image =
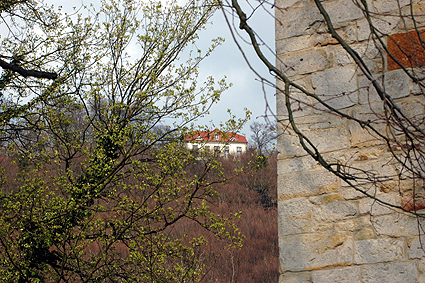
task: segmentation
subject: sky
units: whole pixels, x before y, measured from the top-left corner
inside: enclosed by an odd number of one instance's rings
[[[212,119],[216,124],[228,118],[227,109],[231,109],[232,113],[239,117],[244,116],[244,107],[252,112],[251,119],[241,132],[249,136],[249,126],[253,121],[265,122],[263,117],[266,113],[266,103],[264,95],[263,85],[257,78],[253,71],[249,68],[238,47],[232,37],[228,26],[223,15],[222,11],[218,11],[214,16],[212,20],[212,25],[208,26],[207,30],[200,34],[200,44],[209,42],[210,39],[219,36],[225,38],[225,42],[215,50],[211,56],[201,63],[200,70],[201,76],[206,76],[211,75],[216,78],[220,78],[226,75],[228,82],[232,82],[233,86],[223,94],[219,103],[212,108],[211,114],[200,121],[200,123],[207,124]],[[274,49],[274,19],[264,11],[258,8],[251,21],[253,26],[267,45]],[[263,76],[274,82],[273,76],[269,75],[267,70],[256,56],[251,46],[247,44],[243,41],[239,40],[247,57],[254,68]],[[267,86],[265,88],[267,100],[271,109],[275,112],[275,89]],[[238,31],[246,41],[248,36]],[[266,52],[273,62],[272,53]],[[235,18],[235,26],[238,27],[239,23]],[[271,7],[265,7],[272,12]],[[267,112],[271,120],[270,111]]]
[[[202,50],[206,50],[211,44],[211,40],[218,37],[225,38],[225,42],[220,46],[207,58],[200,65],[200,83],[205,80],[208,76],[213,76],[217,81],[227,75],[227,82],[234,84],[231,88],[223,93],[220,101],[212,107],[209,115],[197,121],[197,125],[206,125],[211,126],[210,120],[216,125],[230,118],[227,109],[230,109],[232,113],[238,117],[245,117],[245,108],[252,112],[251,119],[244,127],[241,133],[249,137],[250,133],[249,127],[254,121],[265,122],[263,117],[266,113],[266,107],[265,93],[270,107],[274,113],[275,107],[275,88],[264,86],[248,66],[241,52],[232,37],[231,33],[221,10],[218,10],[213,17],[208,25],[206,30],[201,31],[199,41],[195,44]],[[261,36],[268,46],[274,49],[274,18],[261,8],[256,10],[249,22]],[[256,56],[251,46],[242,41],[249,38],[236,27],[236,32],[243,36],[236,35],[244,48],[244,52],[255,70],[268,79],[274,81],[265,68]],[[63,11],[73,11],[72,7],[79,7],[83,4],[95,3],[99,3],[101,0],[91,1],[85,0],[79,1],[45,0],[45,4],[57,6],[63,6]],[[245,0],[239,0],[242,7],[249,11],[250,9]],[[239,22],[231,15],[227,15],[230,21],[235,20],[234,25],[238,28]],[[271,6],[264,6],[270,14],[274,12]],[[258,5],[258,0],[250,0],[253,7]],[[267,111],[268,116],[272,119],[270,111]],[[273,63],[273,54],[269,53]]]

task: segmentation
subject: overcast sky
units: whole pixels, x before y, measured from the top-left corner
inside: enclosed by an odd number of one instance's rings
[[[264,97],[263,86],[259,81],[256,76],[249,68],[233,39],[223,15],[222,11],[218,11],[212,19],[213,24],[208,26],[207,30],[201,33],[200,43],[207,42],[212,38],[219,36],[225,38],[225,43],[217,48],[210,57],[205,60],[201,65],[200,72],[202,76],[207,76],[211,75],[216,78],[220,78],[226,75],[229,82],[233,83],[233,87],[224,93],[221,100],[212,110],[210,115],[200,121],[204,124],[211,120],[217,123],[228,118],[227,109],[231,109],[233,113],[240,117],[244,115],[244,107],[253,113],[251,119],[244,128],[242,132],[249,136],[249,125],[254,121],[264,122],[263,116],[266,114],[266,103]],[[258,9],[250,21],[263,40],[274,50],[274,19],[262,9]],[[252,47],[240,40],[244,49],[246,54],[254,68],[264,76],[273,81],[273,79],[253,52]],[[274,113],[275,109],[275,89],[270,87],[265,88],[269,105]],[[273,9],[268,5],[269,13],[273,13]],[[237,28],[240,23],[235,20],[235,24]],[[247,38],[244,33],[240,33],[246,40]],[[250,10],[245,5],[246,11]],[[241,0],[241,4],[246,0]],[[257,1],[252,1],[254,5]]]
[[[263,85],[256,79],[256,75],[249,69],[240,51],[232,38],[229,28],[224,18],[222,11],[218,10],[212,19],[212,24],[208,24],[207,29],[201,32],[199,41],[196,46],[205,51],[211,44],[211,39],[219,37],[225,38],[225,42],[214,51],[200,66],[200,79],[204,79],[209,76],[213,76],[217,81],[227,75],[227,81],[234,85],[223,94],[220,102],[211,109],[211,114],[197,122],[201,125],[210,125],[209,121],[213,121],[216,125],[227,120],[229,116],[226,109],[231,109],[232,113],[243,118],[246,108],[252,112],[251,119],[242,130],[242,134],[250,135],[249,126],[253,121],[259,121],[264,122],[263,116],[266,114],[266,103],[264,98]],[[249,23],[252,24],[265,42],[274,49],[274,19],[261,8],[255,11],[255,13]],[[243,45],[247,56],[250,60],[254,68],[269,79],[273,80],[263,65],[256,57],[251,47],[245,43]],[[80,7],[81,3],[87,4],[100,1],[89,1],[85,0],[81,1],[45,0],[45,4],[63,5],[63,11],[72,11],[72,7]],[[275,105],[274,88],[266,87],[267,98],[271,108],[274,113]],[[251,9],[246,4],[246,0],[239,0],[247,12]],[[273,13],[271,6],[265,6],[268,12]],[[251,0],[253,6],[258,5],[258,0]],[[235,20],[235,25],[238,26],[239,22]],[[230,14],[228,19],[232,20]],[[244,33],[241,34],[247,39]]]

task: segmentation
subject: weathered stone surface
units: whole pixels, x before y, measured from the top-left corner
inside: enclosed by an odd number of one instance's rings
[[[285,273],[281,275],[279,279],[279,283],[310,283],[311,281],[311,277],[310,272],[302,272],[300,273]]]
[[[357,52],[363,60],[368,60],[376,58],[379,54],[379,53],[378,49],[374,46],[367,43],[362,43],[364,44],[359,44],[351,46],[353,50]],[[344,66],[348,64],[354,63],[354,61],[347,51],[341,47],[340,47],[335,50],[334,55],[334,60],[335,66]]]
[[[421,259],[417,264],[418,265],[418,269],[419,273],[418,280],[417,282],[425,282],[425,259]]]
[[[278,193],[279,203],[279,238],[281,273],[280,282],[356,282],[425,282],[425,254],[418,239],[418,219],[381,204],[356,191],[320,167],[317,162],[307,155],[293,131],[279,137]],[[329,34],[313,2],[306,0],[277,0],[276,7],[284,8],[277,13],[276,51],[281,61],[280,68],[309,91],[321,97],[333,107],[368,123],[384,134],[388,133],[386,126],[382,100],[365,76],[342,48]],[[352,121],[329,115],[324,107],[305,95],[296,91],[291,93],[291,104],[298,127],[323,154],[325,160],[358,168],[356,172],[362,176],[385,176],[393,180],[384,180],[375,187],[370,183],[359,183],[360,188],[390,204],[401,205],[401,198],[412,196],[412,185],[404,185],[409,181],[394,182],[400,172],[389,155],[384,141],[375,134]],[[382,73],[384,67],[388,68],[387,58],[382,58],[371,39],[368,24],[360,10],[351,0],[322,1],[330,15],[337,31],[363,59],[375,78],[408,116],[416,118],[425,112],[425,99],[421,96],[408,95],[422,93],[401,70],[392,70]],[[372,12],[387,11],[384,15],[372,14],[372,20],[376,28],[383,33],[405,32],[398,14],[409,15],[408,0],[400,0],[401,11],[394,0],[367,0]],[[284,96],[278,93],[278,119],[288,119]],[[418,19],[423,17],[425,22],[425,3],[421,0],[413,0],[412,4]],[[410,20],[407,16],[403,22],[412,30]],[[401,133],[395,130],[394,135]]]
[[[312,109],[312,105],[310,97],[309,97],[300,91],[295,89],[292,86],[290,89],[290,96],[289,94],[290,99],[292,114],[295,118],[304,116],[309,115],[313,112]],[[282,93],[285,87],[283,82],[279,81],[277,83],[277,90],[278,88],[277,94],[276,103],[278,118],[286,120],[289,118],[288,111],[286,105],[286,96]],[[294,81],[299,85],[304,88],[308,88],[308,83],[302,79]]]
[[[277,9],[275,13],[276,20],[275,31],[275,36],[276,40],[304,35],[311,34],[315,32],[314,28],[314,24],[317,20],[321,20],[321,16],[317,8],[314,3],[310,3],[309,5],[294,7],[287,9]],[[280,7],[277,4],[276,7]]]
[[[279,153],[282,157],[293,156],[303,156],[307,155],[307,153],[303,148],[299,141],[299,138],[292,132],[287,129],[284,133],[279,135],[277,139],[277,149]],[[278,129],[280,127],[284,127],[284,125],[280,124],[282,125],[278,125]]]
[[[357,81],[356,70],[356,66],[348,65],[344,67],[329,69],[312,74],[312,84],[316,94],[325,102],[332,107],[336,109],[341,109],[346,108],[358,103]],[[324,110],[325,106],[319,105],[316,101],[317,108],[320,110]]]
[[[313,35],[306,35],[302,36],[296,36],[298,37],[287,38],[276,41],[276,54],[282,54],[282,53],[298,51],[306,49],[313,47],[313,44],[312,39]]]
[[[372,239],[376,238],[376,234],[374,229],[372,228],[364,228],[360,230],[355,232],[354,237],[355,240],[363,240]]]
[[[408,96],[410,93],[410,88],[409,84],[410,80],[406,74],[401,70],[394,70],[387,73],[384,80],[382,78],[376,79],[383,88],[385,92],[389,94],[393,98],[400,98]],[[359,79],[359,103],[362,104],[368,105],[368,104],[382,101],[376,90],[368,80],[364,77]]]
[[[339,187],[339,182],[338,178],[334,175],[328,172],[323,169],[319,170],[307,171],[304,172],[287,174],[279,174],[278,179],[278,198],[281,199],[295,198],[305,196],[309,196],[324,193],[337,191]]]
[[[425,236],[422,235],[420,241],[418,235],[417,237],[411,238],[408,241],[408,245],[409,249],[408,254],[409,259],[419,259],[423,257],[425,257],[425,253],[424,249],[425,245]]]
[[[330,266],[343,266],[351,264],[353,260],[353,252],[352,248],[353,244],[353,238],[347,233],[336,232],[331,234],[327,233],[319,234],[297,235],[282,237],[279,238],[279,242],[281,263],[281,270],[286,271],[294,271],[313,270]]]
[[[343,267],[345,268],[340,268],[324,270],[313,271],[312,274],[313,283],[355,283],[360,282],[360,267]]]
[[[357,213],[357,209],[355,205],[349,202],[341,201],[336,201],[338,202],[333,202],[321,205],[317,205],[313,207],[313,213],[315,221],[321,221],[330,222],[349,218],[355,216]]]
[[[294,157],[282,159],[278,160],[278,169],[279,174],[284,174],[298,172],[312,169],[321,167],[320,166],[316,160],[315,160],[310,156],[304,156],[300,157]]]
[[[369,217],[367,216],[361,216],[363,217],[359,217],[352,219],[345,220],[337,222],[336,227],[337,230],[342,231],[349,231],[351,232],[359,230],[366,228],[373,228]]]
[[[402,20],[404,21],[399,21],[397,28],[401,31],[411,30],[416,28],[421,29],[425,26],[425,3],[419,0],[420,1],[412,1],[417,3],[413,3],[414,19],[412,19],[411,15],[411,11],[410,7],[406,7],[402,8],[402,14],[405,15],[409,15]]]
[[[400,213],[395,213],[393,214],[378,216],[372,218],[372,222],[376,231],[378,235],[382,235],[386,236],[395,237],[409,236],[418,235],[419,232],[418,227],[417,218]]]
[[[302,131],[308,131],[323,130],[341,127],[345,127],[347,124],[347,120],[334,114],[328,113],[321,113],[317,115],[311,115],[300,117],[295,120],[298,126],[298,129]]]
[[[359,87],[359,103],[361,104],[368,105],[371,103],[378,102],[382,101],[380,97],[377,93],[374,87],[370,81],[370,80],[365,77],[361,77],[358,79]]]
[[[377,18],[381,16],[375,15],[372,19],[373,24],[376,29],[384,34],[389,34],[397,27],[397,23],[401,20],[399,16],[387,15],[381,17],[383,18]],[[357,22],[357,30],[358,39],[359,41],[363,41],[369,39],[370,39],[370,29],[369,24],[366,19],[362,19],[358,21]],[[372,41],[371,44],[373,44]]]
[[[311,50],[293,52],[289,52],[279,55],[278,56],[277,66],[279,70],[282,70],[286,75],[290,77],[296,75],[313,73],[325,69],[328,64],[327,54],[324,50],[310,49]]]
[[[346,128],[340,127],[336,128],[312,131],[305,133],[306,137],[312,141],[314,145],[320,152],[324,152],[333,151],[341,149],[348,147],[349,143],[347,136],[347,132]],[[291,135],[287,134],[283,134],[278,139],[278,143],[280,143],[278,150],[283,156],[288,155],[294,155],[303,156],[307,153],[300,143],[299,137],[294,134]],[[310,146],[307,148],[312,149]],[[285,132],[289,134],[289,131]]]
[[[359,264],[385,262],[403,259],[404,241],[395,239],[369,239],[371,240],[355,241],[354,244],[354,264]]]
[[[305,198],[297,198],[295,199],[283,200],[278,203],[278,227],[279,235],[282,236],[309,232],[311,230],[312,204]]]
[[[354,188],[344,186],[343,188],[342,186],[342,190],[341,194],[345,200],[352,200],[359,199],[365,197],[365,194],[359,191],[354,189]]]
[[[360,199],[359,202],[359,210],[360,214],[364,214],[367,213],[371,215],[380,215],[384,214],[393,213],[394,212],[394,208],[392,208],[381,203],[372,198],[366,197],[367,198]],[[401,202],[401,198],[399,194],[393,193],[389,193],[391,194],[379,195],[378,194],[377,198],[385,202],[393,205],[400,206]]]
[[[410,94],[409,87],[409,82],[410,80],[406,73],[402,70],[394,70],[386,73],[385,78],[384,86],[384,90],[393,98],[399,98],[408,96]]]
[[[392,283],[417,283],[418,273],[416,266],[414,262],[393,262],[395,263],[377,264],[366,265],[362,267],[362,283],[375,283],[379,282]]]
[[[355,110],[354,117],[362,121],[366,122],[377,131],[380,133],[385,134],[385,124],[381,118],[381,113],[383,113],[383,108],[382,103],[372,103],[368,105],[361,106],[357,106]],[[368,127],[362,128],[359,123],[353,121],[349,121],[349,126],[351,147],[363,147],[381,144],[385,142],[373,131]]]
[[[400,107],[406,115],[411,121],[415,121],[418,125],[422,122],[420,121],[416,121],[417,119],[415,118],[419,117],[423,117],[422,116],[425,111],[424,110],[425,100],[423,96],[412,98],[401,102],[399,104]]]
[[[376,12],[382,13],[396,10],[394,11],[398,12],[399,8],[399,6],[402,7],[410,4],[410,0],[401,0],[397,1],[387,0],[374,0],[376,1],[371,1],[372,7],[371,6],[372,10],[374,8]]]
[[[325,1],[324,6],[328,13],[331,19],[333,24],[350,21],[357,19],[363,16],[361,9],[360,9],[350,0],[341,0],[339,1],[326,2]]]

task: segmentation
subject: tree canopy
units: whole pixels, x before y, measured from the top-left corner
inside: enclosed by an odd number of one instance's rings
[[[219,161],[212,154],[195,170],[189,170],[198,159],[190,152],[183,150],[183,135],[192,129],[192,122],[209,111],[212,104],[219,100],[221,93],[228,87],[224,80],[216,82],[211,78],[199,86],[196,67],[220,43],[221,39],[213,40],[211,48],[204,53],[197,49],[183,62],[185,48],[192,45],[216,8],[214,1],[191,1],[183,6],[172,3],[125,1],[103,1],[100,8],[84,7],[71,14],[62,13],[51,7],[31,1],[3,1],[0,10],[4,26],[8,27],[8,36],[2,38],[0,53],[3,72],[0,83],[2,108],[0,113],[1,135],[0,254],[0,280],[6,282],[183,282],[200,280],[204,267],[195,254],[196,247],[205,243],[205,237],[188,239],[186,234],[176,238],[172,232],[181,219],[189,219],[218,237],[226,239],[231,246],[240,244],[241,237],[232,221],[238,214],[224,216],[209,211],[208,202],[216,194],[211,185],[224,180]],[[229,120],[226,130],[236,131],[243,121]]]

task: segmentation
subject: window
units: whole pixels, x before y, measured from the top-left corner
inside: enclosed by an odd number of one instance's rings
[[[210,151],[210,146],[205,146],[206,151]]]
[[[193,150],[198,150],[198,145],[197,144],[193,144],[192,147]]]
[[[217,133],[215,136],[215,140],[219,140],[219,135]]]
[[[232,142],[236,141],[236,139],[237,138],[233,137],[229,140]]]
[[[229,146],[226,146],[225,149],[225,157],[228,157],[229,153]]]
[[[242,147],[237,147],[237,156],[240,156],[242,152]]]
[[[214,153],[219,153],[220,151],[220,150],[219,146],[214,146]]]

